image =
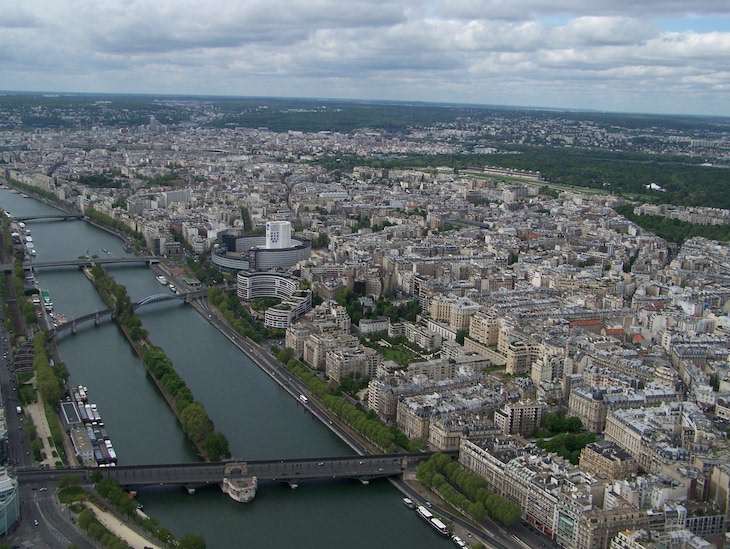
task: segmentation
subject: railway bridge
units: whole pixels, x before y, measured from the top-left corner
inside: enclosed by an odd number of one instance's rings
[[[18,481],[24,483],[56,482],[68,475],[79,475],[84,483],[93,483],[95,475],[113,479],[123,486],[129,488],[151,485],[178,485],[187,487],[191,492],[195,487],[217,484],[235,501],[248,502],[255,496],[259,482],[283,482],[296,489],[300,482],[322,479],[356,479],[364,483],[376,478],[402,475],[405,470],[414,470],[420,462],[429,458],[433,454],[429,452],[372,455],[355,455],[336,457],[253,461],[229,460],[218,462],[205,462],[170,464],[138,465],[109,467],[70,467],[46,469],[36,468],[20,468],[16,470]]]

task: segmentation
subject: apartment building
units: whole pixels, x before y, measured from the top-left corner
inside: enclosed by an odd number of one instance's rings
[[[547,406],[545,403],[531,402],[520,402],[518,403],[509,403],[499,410],[495,411],[494,421],[504,435],[513,434],[529,435],[535,432],[540,426],[543,415],[547,412]]]
[[[295,356],[298,360],[302,360],[304,349],[304,344],[311,334],[318,332],[317,326],[311,323],[300,323],[298,324],[291,325],[286,329],[285,342],[285,347],[295,350]]]
[[[430,422],[428,444],[429,449],[435,451],[441,451],[458,450],[462,436],[469,437],[477,437],[494,436],[500,434],[499,427],[492,423],[488,412],[453,415],[449,414],[435,418]]]
[[[327,377],[339,383],[348,375],[358,373],[363,377],[374,378],[378,367],[382,360],[382,356],[376,350],[358,345],[350,347],[343,347],[330,350],[326,352],[325,361],[325,370]]]
[[[638,473],[638,462],[627,452],[615,444],[608,441],[598,441],[589,444],[581,450],[579,467],[614,480],[617,479],[622,479]]]
[[[652,408],[642,409],[622,409],[613,410],[606,420],[605,439],[614,443],[632,456],[638,463],[641,470],[653,473],[660,473],[663,465],[674,462],[685,463],[689,461],[689,451],[675,446],[677,439],[672,435],[680,429],[682,417],[682,404],[675,402]]]
[[[405,325],[405,336],[408,341],[414,343],[423,349],[429,351],[438,349],[441,345],[443,340],[443,333],[430,329],[434,323],[429,321],[429,327],[425,327],[408,322]],[[449,334],[455,339],[455,333]]]
[[[516,340],[509,343],[506,350],[506,357],[505,370],[507,374],[514,375],[522,375],[531,373],[531,368],[533,363],[540,358],[542,351],[541,345],[528,342],[521,340]]]
[[[662,402],[677,401],[677,393],[671,388],[653,384],[643,390],[635,390],[625,387],[577,387],[571,391],[569,399],[569,414],[580,418],[585,429],[598,433],[603,432],[606,426],[606,418],[610,410],[632,409],[647,406],[653,406]]]
[[[468,298],[451,295],[447,296],[437,295],[430,300],[428,311],[431,317],[438,322],[447,322],[451,328],[457,331],[469,329],[469,324],[471,316],[481,310],[481,305]]]
[[[347,335],[336,336],[327,334],[312,333],[304,342],[303,349],[303,359],[311,368],[318,369],[324,369],[327,352],[342,346],[353,345],[357,338]]]
[[[469,330],[469,337],[474,340],[486,346],[492,347],[496,346],[499,338],[499,333],[500,325],[499,318],[495,315],[485,313],[480,311],[475,313],[470,317]]]

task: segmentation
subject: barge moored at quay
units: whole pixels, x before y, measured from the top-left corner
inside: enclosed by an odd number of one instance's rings
[[[96,404],[88,402],[88,391],[86,387],[80,385],[71,389],[71,395],[66,401],[61,403],[62,416],[74,447],[79,458],[84,465],[91,466],[108,467],[115,466],[117,462],[117,456]]]

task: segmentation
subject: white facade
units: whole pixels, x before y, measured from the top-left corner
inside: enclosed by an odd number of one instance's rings
[[[291,247],[291,223],[287,221],[267,221],[266,226],[266,242],[265,247],[268,249],[285,249]]]

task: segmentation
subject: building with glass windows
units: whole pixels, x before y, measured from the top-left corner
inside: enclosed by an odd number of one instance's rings
[[[311,241],[304,239],[296,239],[291,237],[291,223],[287,221],[268,221],[266,225],[266,234],[239,236],[231,234],[221,234],[222,243],[215,248],[211,258],[214,265],[220,270],[235,271],[245,270],[252,271],[265,271],[277,269],[287,269],[309,258],[311,254]]]
[[[19,496],[17,480],[9,476],[5,468],[0,468],[0,536],[7,535],[12,527],[19,518]]]

